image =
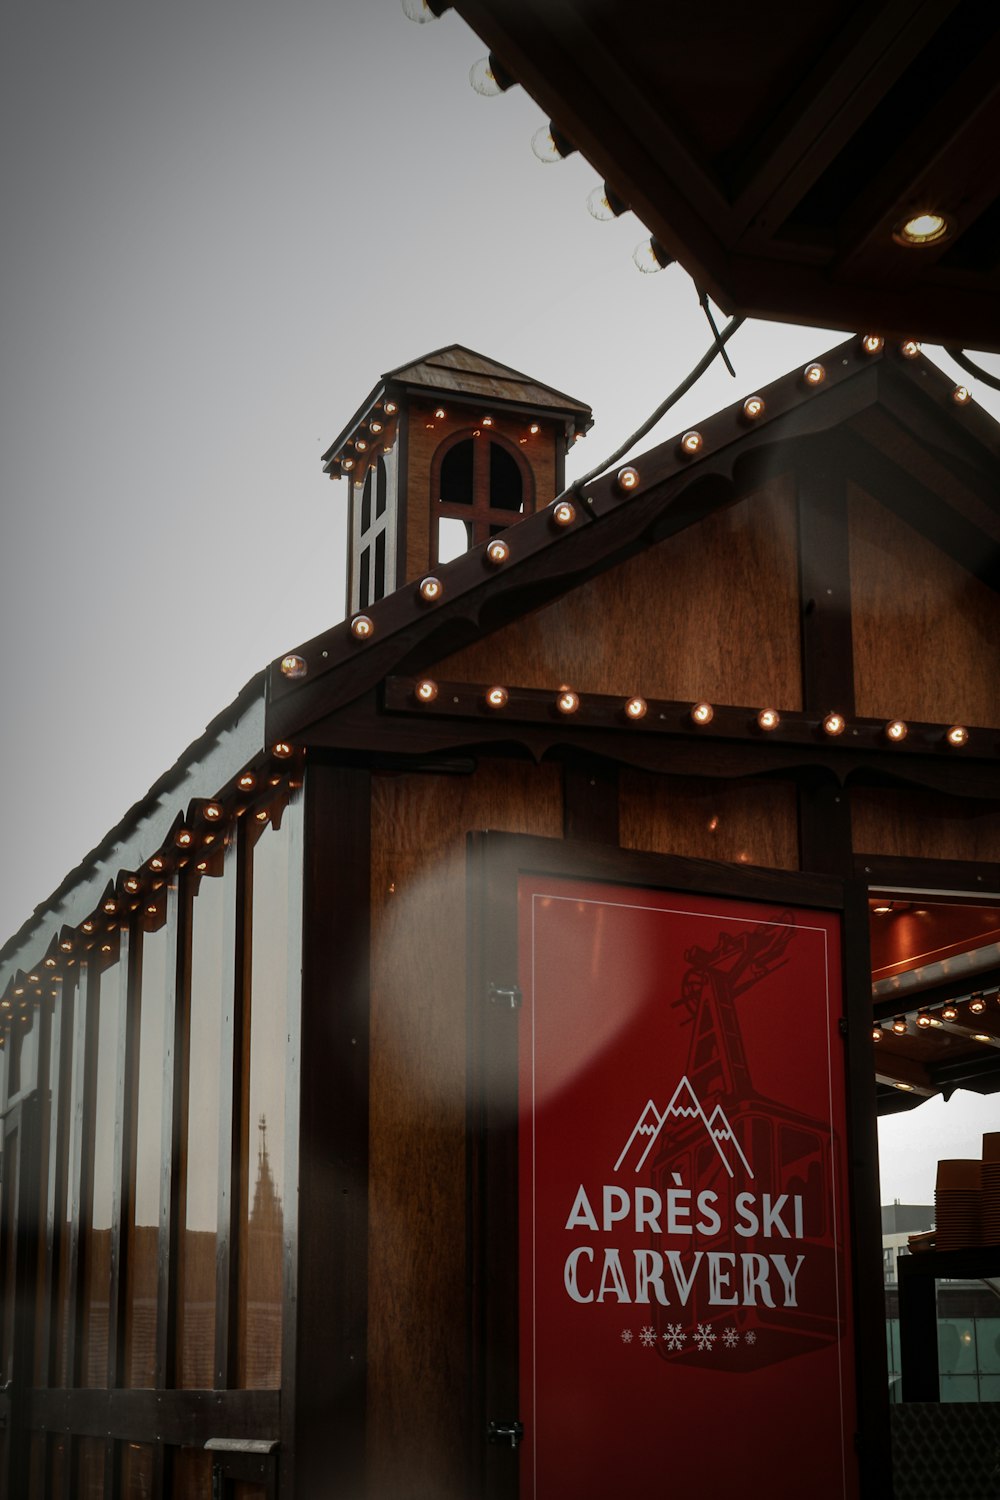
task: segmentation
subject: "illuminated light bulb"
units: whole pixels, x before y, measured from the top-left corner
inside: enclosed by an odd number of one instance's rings
[[[882,903],[873,905],[872,910],[873,914],[878,915],[886,915],[891,913],[892,909],[891,903]]]
[[[972,995],[969,1002],[969,1009],[972,1014],[982,1014],[986,1008],[986,1001],[982,994],[977,992]]]
[[[68,938],[62,940],[59,945],[61,950],[68,953],[72,951],[72,941]]]
[[[931,1023],[931,1017],[927,1012],[922,1010],[918,1014],[916,1018],[916,1025],[922,1029],[926,1029],[930,1027]]]
[[[956,1005],[950,1002],[942,1008],[941,1014],[943,1019],[947,1021],[953,1021],[957,1019],[958,1014],[958,1010]]]
[[[770,708],[766,708],[759,711],[757,715],[757,723],[759,728],[765,732],[769,732],[778,728],[780,724],[780,716],[777,710]]]
[[[630,465],[619,470],[616,476],[616,484],[620,490],[627,493],[637,488],[640,482],[640,473],[635,467]]]
[[[563,500],[555,503],[551,511],[551,518],[554,525],[561,527],[569,526],[576,518],[576,510],[571,502]]]
[[[947,730],[945,738],[947,743],[951,746],[956,748],[965,746],[969,738],[969,732],[964,726],[954,725]]]
[[[383,409],[386,414],[390,416],[395,415],[398,410],[398,406],[397,403],[391,400],[386,400],[383,405]]]
[[[921,346],[919,342],[911,339],[901,343],[900,348],[900,352],[903,357],[909,359],[914,359],[921,353]]]
[[[203,873],[208,867],[208,861],[204,860],[198,862],[196,866],[196,870]]]
[[[574,433],[574,442],[578,442],[586,438],[587,435],[585,431],[581,430]]]
[[[306,661],[300,656],[296,654],[288,654],[282,658],[280,665],[281,673],[290,680],[296,680],[306,677],[308,669]]]
[[[913,1091],[913,1085],[905,1082],[895,1082],[894,1086],[899,1090],[907,1092]]]
[[[481,420],[481,425],[485,427],[490,427],[495,424],[492,416],[486,415]]]
[[[110,898],[102,904],[102,910],[108,914],[113,914],[117,909],[117,903],[114,899]]]
[[[420,703],[431,703],[438,697],[438,686],[436,682],[431,679],[423,679],[417,683],[413,693]]]
[[[931,1017],[929,1023],[931,1027],[939,1028],[942,1026],[942,1022],[939,1018],[935,1017]]]
[[[429,575],[423,579],[419,586],[419,597],[425,602],[431,603],[439,601],[443,595],[443,586],[438,578]]]
[[[351,620],[350,629],[352,636],[357,640],[361,641],[366,640],[374,634],[374,624],[370,617],[360,613]]]
[[[867,354],[873,355],[881,351],[884,346],[884,338],[878,335],[869,333],[864,335],[862,339],[862,347]]]
[[[693,722],[698,725],[706,725],[711,722],[714,716],[714,710],[712,704],[705,702],[699,702],[692,707],[690,711],[690,716]]]
[[[897,1016],[892,1023],[892,1029],[894,1033],[901,1035],[906,1033],[907,1029],[907,1023],[905,1017],[901,1016]]]
[[[272,745],[271,752],[274,757],[285,759],[291,757],[293,753],[293,748],[290,743],[283,741],[279,741]]]
[[[155,903],[147,904],[146,910],[146,914],[151,915],[155,915],[158,909]]]
[[[646,716],[648,709],[647,701],[642,697],[637,695],[630,698],[626,701],[624,710],[627,717],[632,721],[636,721],[640,720]]]
[[[674,259],[666,250],[661,243],[654,238],[650,238],[636,246],[632,255],[633,262],[637,269],[646,274],[655,274],[671,265]]]
[[[495,97],[508,89],[513,80],[491,52],[486,58],[479,59],[470,70],[469,78],[472,88],[483,97]]]
[[[822,722],[822,727],[824,731],[828,736],[835,737],[843,733],[846,726],[846,722],[843,716],[836,712],[831,712],[825,716]]]
[[[874,1026],[872,1032],[872,1038],[874,1042],[881,1042],[883,1035],[882,1028],[879,1026]]]
[[[540,425],[537,423],[532,423],[529,427],[529,434],[533,435],[537,435],[540,430]]]
[[[531,148],[537,159],[544,164],[551,164],[559,161],[572,154],[575,149],[566,137],[551,122],[546,126],[541,127],[532,135]]]
[[[951,398],[954,404],[962,406],[970,404],[972,400],[971,394],[967,387],[963,385],[956,385],[951,394]]]
[[[555,705],[559,713],[566,715],[573,715],[579,709],[579,697],[571,688],[565,687],[560,689]]]
[[[900,743],[907,737],[908,731],[908,726],[905,721],[899,719],[895,719],[886,723],[884,732],[887,739],[891,742],[896,743]]]
[[[488,707],[492,709],[501,709],[507,705],[509,696],[507,689],[501,686],[493,686],[487,691],[485,700]]]
[[[823,383],[826,378],[826,372],[824,366],[816,361],[806,366],[802,373],[802,379],[807,385],[815,387]]]
[[[357,452],[365,452],[367,449],[367,443],[363,438],[358,438],[355,442],[355,447]]]
[[[992,1039],[987,1033],[978,1032],[973,1034],[973,1039],[979,1042],[986,1043],[990,1042]]]
[[[758,395],[754,395],[749,397],[744,401],[742,409],[743,415],[747,420],[752,421],[762,416],[765,410],[765,403],[762,397]]]
[[[81,929],[83,932],[88,934],[93,932],[95,928],[95,924],[92,919],[88,919],[81,924]]]
[[[165,862],[163,858],[159,856],[153,856],[149,861],[149,868],[153,871],[159,871],[163,869]]]
[[[263,823],[267,822],[270,815],[268,809],[260,809],[255,815],[256,821]]]
[[[373,435],[377,435],[382,432],[383,428],[382,423],[374,419],[369,422],[369,430]]]
[[[341,469],[347,472],[351,471],[354,467],[354,460],[348,457],[341,460]]]
[[[438,407],[440,408],[435,409],[434,416],[436,420],[442,420],[446,418],[446,412],[444,408]]]
[[[509,545],[504,541],[495,538],[488,544],[484,555],[487,562],[494,566],[500,566],[508,560],[510,555]]]
[[[932,211],[924,211],[913,215],[898,223],[892,230],[892,238],[896,243],[909,247],[914,247],[936,243],[949,235],[951,231],[949,220],[942,214]]]
[[[112,945],[107,943],[101,945],[100,951],[103,953],[108,953],[112,951]]]
[[[703,445],[703,440],[701,434],[694,429],[685,433],[682,437],[679,445],[681,452],[685,455],[690,456],[698,453],[701,449]]]
[[[240,777],[238,781],[238,786],[243,790],[251,790],[256,784],[256,777],[250,772],[244,772]]]
[[[223,811],[222,807],[217,803],[207,803],[204,809],[204,817],[210,821],[217,821],[222,817]]]
[[[178,846],[182,848],[189,847],[193,841],[193,836],[190,830],[186,828],[180,828],[175,835],[175,841]],[[131,888],[126,881],[126,888],[131,889]]]
[[[134,877],[129,877],[124,882],[124,889],[130,893],[138,892],[140,883],[138,879]]]

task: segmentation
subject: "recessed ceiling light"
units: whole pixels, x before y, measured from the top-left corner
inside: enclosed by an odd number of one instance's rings
[[[932,244],[940,241],[951,234],[952,228],[950,221],[943,214],[927,211],[913,215],[897,224],[893,230],[893,239],[898,243],[905,246],[919,246]]]

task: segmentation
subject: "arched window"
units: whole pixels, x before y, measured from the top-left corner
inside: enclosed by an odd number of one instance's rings
[[[497,436],[480,431],[452,438],[437,454],[432,465],[432,563],[448,561],[506,528],[533,509],[533,490],[530,471],[521,456]]]

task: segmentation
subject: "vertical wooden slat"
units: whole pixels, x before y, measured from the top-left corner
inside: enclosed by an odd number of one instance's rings
[[[284,1366],[282,1406],[283,1438],[281,1492],[321,1500],[365,1493],[368,1257],[368,1125],[370,966],[370,775],[365,771],[310,761],[305,778],[301,1010],[298,1131],[299,1150],[297,1234],[288,1237],[292,1257],[290,1318],[294,1319],[292,1359]],[[285,1204],[295,1196],[289,1184]]]
[[[119,966],[120,987],[115,1082],[115,1137],[112,1185],[111,1262],[108,1344],[108,1387],[126,1385],[125,1358],[126,1343],[125,1332],[127,1289],[128,1227],[134,1207],[138,1064],[143,948],[143,932],[136,923],[131,931],[122,933]]]
[[[587,762],[568,762],[563,768],[564,820],[564,837],[572,839],[593,840],[617,845],[619,841],[619,767],[613,763],[594,759]]]
[[[304,800],[301,792],[286,806],[283,822],[288,840],[287,970],[287,1041],[285,1061],[285,1097],[282,1286],[282,1389],[280,1466],[285,1493],[294,1494],[295,1456],[295,1408],[297,1389],[296,1307],[298,1302],[299,1196],[296,1188],[299,1182],[300,1143],[299,1138],[303,1019],[302,1010],[303,899],[304,877]]]
[[[797,473],[797,493],[803,710],[820,718],[833,709],[848,716],[855,710],[847,490],[846,476],[832,448],[823,442],[807,445]],[[850,811],[848,795],[830,776],[800,779],[798,795],[800,866],[805,870],[849,876],[852,866]]]
[[[99,1014],[100,970],[98,964],[90,964],[81,979],[73,1042],[73,1091],[75,1099],[74,1118],[72,1122],[71,1205],[66,1344],[67,1383],[75,1386],[81,1383],[83,1316],[83,1295],[86,1277],[86,1243],[90,1228],[93,1178],[93,1147],[97,1061],[97,1033]]]
[[[238,1320],[240,1234],[239,1230],[241,1149],[244,1133],[244,1014],[249,992],[248,869],[249,859],[247,826],[241,821],[226,853],[223,877],[225,888],[225,921],[223,939],[223,997],[220,1058],[219,1175],[214,1384],[218,1390],[234,1384]]]
[[[42,1359],[38,1376],[40,1385],[52,1385],[56,1370],[57,1302],[59,1287],[59,1266],[64,1232],[63,1223],[70,1130],[69,1115],[73,1024],[76,978],[64,981],[62,996],[53,1014],[49,1058],[49,1119],[47,1187],[44,1230],[46,1243],[45,1270],[41,1301],[42,1327],[40,1331]]]

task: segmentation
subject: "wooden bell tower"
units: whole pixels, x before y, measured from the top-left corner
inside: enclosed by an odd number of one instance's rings
[[[593,423],[587,405],[462,346],[454,344],[387,373],[323,456],[324,471],[332,478],[346,478],[349,487],[348,614],[357,613],[406,582],[416,580],[549,503],[564,486],[565,452]]]

